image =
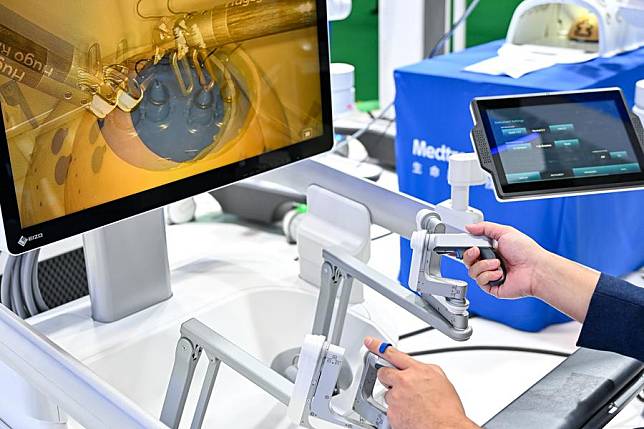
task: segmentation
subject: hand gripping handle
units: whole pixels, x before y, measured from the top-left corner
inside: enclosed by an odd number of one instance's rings
[[[500,268],[502,272],[502,276],[499,280],[491,281],[487,284],[490,286],[501,286],[505,282],[506,276],[506,269],[504,261],[502,257],[498,254],[497,254],[493,248],[485,247],[480,247],[480,260],[493,259],[499,259],[500,263]]]

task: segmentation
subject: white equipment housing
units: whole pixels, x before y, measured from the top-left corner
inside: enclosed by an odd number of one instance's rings
[[[620,5],[624,15],[624,17],[628,22],[630,24],[635,26],[644,27],[644,0],[620,0]]]
[[[636,49],[644,45],[644,29],[641,25],[644,21],[644,2],[629,0],[563,0],[559,1],[539,0],[525,0],[515,10],[508,32],[506,42],[498,54],[515,52],[519,49],[529,55],[557,55],[558,63],[577,62],[579,57],[576,53],[583,55],[590,60],[593,56],[604,57],[611,57],[620,53]],[[581,42],[568,39],[568,32],[577,19],[590,13],[597,17],[599,29],[599,42]]]

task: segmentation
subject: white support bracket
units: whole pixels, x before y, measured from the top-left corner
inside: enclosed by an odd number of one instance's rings
[[[323,261],[323,249],[333,247],[341,248],[349,254],[364,262],[368,262],[370,255],[370,245],[371,217],[368,209],[361,204],[316,185],[308,187],[307,195],[308,211],[298,229],[297,239],[300,268],[300,277],[315,286],[320,287]],[[363,302],[363,288],[359,285],[355,286],[350,299],[351,304]]]

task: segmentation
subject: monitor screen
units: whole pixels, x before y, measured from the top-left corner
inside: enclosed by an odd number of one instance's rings
[[[636,135],[627,108],[619,90],[599,92],[595,91],[561,94],[477,100],[478,109],[485,129],[491,157],[496,168],[498,183],[504,194],[541,193],[571,191],[585,186],[598,189],[603,185],[616,185],[641,182],[644,177],[644,162],[641,145]]]
[[[7,245],[19,252],[73,235],[323,152],[332,146],[326,13],[324,0],[98,0],[44,2],[36,0],[6,0],[0,7],[0,106],[3,118],[0,139],[2,162],[0,199]]]

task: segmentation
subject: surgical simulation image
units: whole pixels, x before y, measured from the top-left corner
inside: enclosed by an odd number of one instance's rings
[[[311,0],[54,0],[3,0],[0,6],[0,101],[22,227],[28,227],[315,138],[323,133],[316,4]]]

